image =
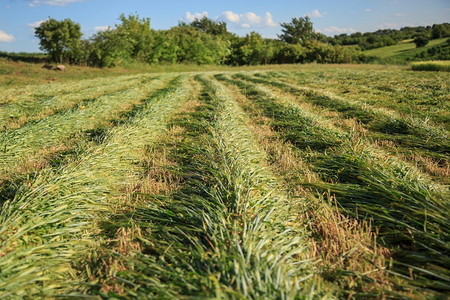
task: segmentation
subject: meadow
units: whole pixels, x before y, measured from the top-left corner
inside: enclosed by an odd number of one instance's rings
[[[450,198],[449,187],[450,73],[413,71],[403,66],[303,65],[230,68],[214,67],[193,72],[150,70],[96,76],[81,68],[76,75],[61,74],[56,80],[41,79],[37,74],[25,80],[5,71],[0,101],[0,298],[92,297],[97,298],[230,298],[235,299],[395,298],[402,299],[445,298],[450,291]]]
[[[450,72],[450,61],[426,61],[422,62],[418,62],[411,64],[412,70],[421,71],[443,71]]]
[[[405,62],[419,60],[416,56],[424,52],[425,54],[429,49],[431,52],[434,47],[445,47],[447,44],[447,38],[432,39],[426,46],[422,47],[417,47],[413,39],[408,39],[401,41],[394,45],[390,46],[381,47],[364,51],[364,54],[371,56],[377,57],[382,62],[394,63],[399,64],[404,64]],[[420,60],[424,60],[422,57]]]

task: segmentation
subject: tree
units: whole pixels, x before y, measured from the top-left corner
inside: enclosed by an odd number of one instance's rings
[[[417,48],[426,46],[428,44],[429,40],[426,36],[420,35],[418,36],[414,39],[414,43],[415,43]]]
[[[123,23],[116,25],[116,33],[124,42],[129,43],[128,48],[132,48],[131,49],[130,57],[139,59],[142,61],[146,59],[149,54],[151,50],[152,45],[154,41],[154,35],[150,27],[150,18],[144,18],[140,19],[139,15],[135,15],[131,14],[126,18],[124,14],[120,14],[119,20]]]
[[[90,56],[90,64],[95,65],[101,67],[113,67],[119,65],[122,61],[130,58],[133,51],[133,44],[126,38],[120,33],[115,29],[109,29],[105,31],[100,31],[94,35],[91,39],[91,44],[92,52]]]
[[[282,47],[278,48],[275,57],[276,62],[282,64],[287,64],[304,63],[305,61],[306,52],[306,48],[298,44],[284,44]]]
[[[446,23],[442,24],[436,25],[433,25],[431,33],[432,39],[436,39],[440,38],[447,37],[450,35],[450,24]]]
[[[80,25],[67,18],[66,20],[60,21],[51,18],[41,23],[35,30],[35,36],[40,39],[40,49],[49,53],[55,62],[62,63],[67,60],[72,63],[77,60],[77,57],[80,53],[80,40],[82,35]]]
[[[150,18],[141,18],[137,15],[130,14],[127,18],[123,13],[119,16],[120,24],[116,24],[114,29],[108,28],[108,30],[97,32],[90,40],[92,47],[91,46],[90,64],[96,65],[102,67],[111,67],[119,65],[124,61],[137,60],[144,62],[151,61],[153,54],[152,55],[155,34],[150,27]]]
[[[181,25],[171,28],[166,34],[166,36],[174,41],[167,46],[172,47],[176,47],[176,62],[181,63],[210,64],[223,64],[229,52],[229,42],[221,37],[205,33],[188,25]],[[172,49],[165,49],[170,53]]]
[[[298,44],[305,45],[309,41],[316,39],[317,36],[313,29],[313,25],[308,16],[304,16],[306,17],[295,18],[294,17],[290,23],[281,23],[282,30],[283,34],[277,36],[279,39],[289,44]]]
[[[226,22],[216,22],[204,16],[203,18],[199,19],[196,18],[190,25],[191,26],[198,29],[203,32],[213,35],[225,35],[227,32]]]

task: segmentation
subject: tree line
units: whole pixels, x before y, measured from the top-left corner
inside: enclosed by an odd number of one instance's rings
[[[432,26],[404,27],[398,30],[394,29],[388,29],[378,30],[374,32],[369,32],[365,33],[357,32],[350,34],[341,34],[326,38],[327,42],[333,45],[340,45],[345,46],[356,45],[362,50],[366,50],[388,46],[397,44],[399,42],[404,40],[413,39],[417,46],[420,47],[426,45],[429,40],[450,37],[450,23],[444,23],[442,24],[435,24]]]
[[[248,65],[315,62],[320,63],[351,63],[368,62],[373,59],[362,54],[361,47],[346,47],[346,43],[330,39],[320,33],[315,32],[312,22],[308,16],[293,19],[289,22],[280,24],[283,32],[275,39],[263,38],[258,32],[252,32],[242,37],[228,31],[225,22],[216,22],[206,17],[196,19],[190,23],[181,22],[177,25],[167,30],[156,30],[151,28],[149,18],[142,18],[134,14],[127,16],[123,14],[119,18],[119,23],[112,28],[98,32],[87,39],[82,39],[81,26],[69,19],[60,21],[50,18],[35,29],[35,35],[40,39],[40,48],[51,56],[52,60],[59,63],[67,63],[87,66],[112,67],[134,61],[151,64],[171,64],[180,63],[226,65]]]
[[[216,22],[206,17],[197,19],[190,23],[181,22],[168,30],[157,30],[150,28],[150,18],[141,18],[137,15],[132,14],[128,16],[122,14],[119,18],[119,23],[113,28],[98,32],[88,39],[82,39],[81,26],[69,19],[60,21],[50,18],[35,29],[35,35],[40,39],[40,48],[51,56],[52,60],[59,63],[68,63],[88,66],[113,67],[129,61],[136,61],[149,64],[164,63],[168,64],[181,63],[226,65],[255,65],[264,64],[316,62],[321,63],[348,63],[365,61],[366,57],[357,50],[337,45],[332,45],[323,41],[323,36],[315,32],[310,17],[293,18],[291,23],[282,23],[282,32],[277,39],[271,39],[263,38],[258,32],[252,32],[243,37],[239,36],[228,31],[225,22]]]

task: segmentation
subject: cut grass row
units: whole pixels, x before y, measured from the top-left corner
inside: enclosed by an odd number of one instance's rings
[[[196,297],[213,298],[390,297],[445,295],[449,288],[449,240],[446,219],[450,206],[446,189],[422,177],[422,173],[376,147],[360,130],[349,131],[318,115],[322,106],[306,105],[302,96],[281,92],[261,80],[270,78],[260,72],[257,77],[240,72],[237,76],[217,75],[213,79],[204,75],[183,75],[171,81],[169,75],[149,82],[147,76],[134,88],[97,98],[82,108],[77,106],[8,132],[13,138],[12,148],[5,138],[2,155],[10,161],[1,168],[9,191],[1,190],[0,233],[0,297],[35,297],[173,298]],[[26,175],[25,167],[38,157],[53,162],[27,169],[37,173]],[[335,121],[345,116],[345,110],[337,113]],[[54,149],[44,149],[38,138]],[[335,109],[346,103],[337,100]],[[54,134],[44,128],[58,128]],[[276,79],[280,84],[290,80]],[[362,107],[350,106],[358,112]]]
[[[413,63],[411,64],[412,70],[417,71],[439,71],[450,72],[450,61],[425,61],[423,62],[419,62]]]
[[[115,199],[122,189],[139,178],[140,166],[136,164],[147,147],[164,128],[168,115],[178,107],[191,91],[186,79],[180,78],[153,95],[139,111],[125,123],[106,132],[103,142],[97,145],[88,144],[73,161],[69,161],[56,168],[46,168],[25,184],[15,193],[14,197],[2,205],[0,220],[0,297],[46,297],[76,293],[87,289],[86,283],[92,278],[91,267],[85,263],[100,250],[101,242],[96,234],[100,231],[98,224],[113,212],[116,206]]]
[[[433,142],[440,141],[441,145],[425,145],[438,152],[447,152],[449,151],[447,142],[443,145],[442,141],[448,140],[447,132],[438,126],[434,126],[425,120],[408,116],[400,115],[394,112],[378,108],[359,101],[352,101],[323,91],[301,87],[287,83],[274,80],[239,75],[243,79],[258,83],[275,86],[298,95],[303,96],[309,101],[316,105],[335,110],[341,113],[345,118],[354,118],[366,125],[368,129],[386,134],[400,134],[414,136]],[[420,143],[418,139],[411,144]]]
[[[271,80],[280,79],[284,82],[320,91],[325,91],[344,96],[348,100],[366,103],[378,108],[383,108],[400,113],[406,116],[411,116],[424,120],[430,120],[435,123],[444,126],[448,131],[450,127],[450,104],[448,96],[450,92],[448,85],[450,78],[448,73],[424,73],[418,78],[417,73],[405,70],[368,70],[360,69],[356,70],[334,69],[316,71],[306,70],[299,72],[267,72],[266,76]]]
[[[94,82],[87,82],[78,92],[74,85],[74,91],[64,94],[60,94],[56,93],[51,96],[47,95],[43,98],[34,98],[24,97],[8,104],[0,106],[0,130],[14,129],[18,128],[31,121],[37,121],[51,115],[58,113],[63,113],[69,109],[76,107],[82,107],[99,97],[107,94],[111,95],[122,90],[126,90],[144,80],[148,80],[148,77],[138,77],[134,78],[124,77],[116,78],[100,79]],[[47,88],[51,91],[51,86]]]
[[[317,175],[313,173],[303,161],[302,157],[290,143],[284,143],[270,127],[269,119],[255,112],[253,103],[234,88],[229,86],[228,97],[238,102],[251,116],[246,123],[256,138],[260,148],[266,153],[266,161],[270,170],[276,174],[277,181],[283,183],[283,189],[290,199],[297,199],[292,203],[297,203],[295,223],[302,228],[306,228],[307,242],[308,246],[307,255],[314,263],[314,275],[306,283],[315,287],[319,291],[326,291],[335,297],[341,298],[351,295],[355,297],[376,297],[382,295],[393,295],[393,288],[387,282],[384,271],[385,261],[388,250],[376,244],[370,224],[343,216],[334,205],[323,199],[323,195],[308,192],[302,187],[302,183],[314,181]]]
[[[33,85],[29,85],[18,87],[8,88],[4,88],[0,97],[0,107],[8,104],[19,103],[26,103],[32,101],[38,101],[41,99],[45,99],[56,96],[62,96],[72,94],[76,92],[81,92],[86,89],[93,88],[113,82],[124,82],[137,79],[142,77],[142,75],[129,75],[127,76],[98,78],[85,80],[73,81],[62,83],[53,83]]]
[[[277,186],[275,179],[258,161],[265,160],[259,150],[255,149],[254,140],[242,119],[242,113],[234,102],[222,94],[224,89],[204,78],[196,78],[206,87],[194,112],[182,115],[174,120],[174,125],[182,128],[183,135],[177,144],[174,158],[177,162],[176,173],[179,178],[179,187],[168,195],[137,194],[139,205],[123,213],[124,226],[128,224],[126,231],[139,232],[133,243],[139,242],[140,251],[130,255],[129,259],[123,258],[128,267],[116,276],[126,294],[141,297],[148,295],[156,297],[184,297],[188,296],[205,297],[259,298],[263,297],[292,298],[301,290],[306,294],[314,291],[300,283],[307,279],[312,271],[311,262],[302,259],[307,246],[302,241],[302,230],[289,222],[297,213]]]
[[[327,212],[326,216],[336,218],[326,224],[316,223],[324,221],[325,216],[315,215],[315,222],[301,215],[310,213],[312,206],[318,205],[324,213],[323,203],[307,204],[313,199],[305,197],[290,197],[263,163],[268,159],[267,154],[257,146],[255,135],[249,131],[247,118],[234,101],[235,96],[221,85],[202,78],[198,78],[206,87],[194,113],[184,113],[173,121],[179,135],[170,139],[171,146],[161,145],[162,149],[172,149],[170,154],[177,164],[163,170],[146,179],[154,182],[137,184],[154,186],[153,192],[144,192],[140,189],[129,197],[134,205],[125,205],[122,212],[108,223],[109,231],[116,233],[113,253],[106,260],[120,266],[119,272],[116,267],[102,289],[102,295],[106,297],[121,295],[140,297],[147,295],[158,297],[246,297],[255,298],[268,296],[290,298],[306,295],[313,297],[345,295],[376,296],[380,290],[367,289],[367,280],[372,283],[380,278],[369,276],[384,268],[371,264],[372,258],[379,263],[378,251],[364,248],[372,248],[372,234],[358,225],[342,225],[350,222],[341,216]],[[301,262],[299,266],[308,276],[295,281],[300,282],[299,287],[289,286],[291,282],[280,269],[275,283],[272,276],[277,269],[271,262],[267,267],[264,260],[281,255],[279,249],[285,250],[286,241],[292,242],[299,237],[304,247],[293,257]],[[295,232],[289,230],[290,239],[282,239],[288,232],[272,234],[276,223],[281,222],[285,230],[290,227],[297,228]],[[261,221],[271,208],[270,228],[252,225]],[[347,231],[343,237],[349,241],[331,241],[334,230]],[[321,235],[311,240],[310,232],[304,229],[316,227],[314,234]],[[342,259],[330,258],[330,249],[340,254]],[[355,279],[347,281],[342,276],[359,278],[360,282],[356,283]],[[321,255],[324,265],[317,267],[317,259]],[[159,185],[173,187],[160,192]],[[368,264],[361,263],[358,259],[370,259]],[[265,251],[275,251],[273,257]],[[177,183],[173,184],[173,178],[177,178]],[[254,246],[262,243],[264,247]]]
[[[389,248],[393,253],[395,259],[393,272],[397,272],[398,276],[411,277],[411,284],[427,289],[445,290],[449,288],[449,270],[444,267],[448,264],[447,256],[449,251],[448,242],[448,225],[446,220],[449,210],[449,202],[444,190],[435,187],[420,178],[422,177],[394,159],[383,160],[362,139],[357,140],[349,134],[343,134],[336,130],[322,126],[319,118],[307,114],[293,104],[280,102],[267,90],[246,82],[231,79],[224,76],[215,76],[219,79],[238,86],[259,106],[260,113],[272,120],[272,128],[277,131],[284,140],[289,142],[304,153],[311,168],[321,176],[324,183],[304,184],[316,189],[334,194],[347,213],[353,216],[368,217],[373,219],[375,225],[380,228],[379,242]]]
[[[103,95],[82,107],[78,107],[68,110],[63,113],[50,116],[35,123],[29,123],[18,129],[4,132],[0,137],[0,178],[7,178],[8,174],[16,172],[28,173],[28,169],[40,164],[41,160],[55,152],[66,150],[66,146],[77,140],[79,136],[86,136],[93,140],[97,140],[102,137],[103,132],[114,123],[120,122],[121,118],[127,117],[126,113],[133,113],[133,108],[137,107],[154,92],[157,88],[162,86],[169,79],[166,77],[148,82],[143,82],[127,89],[110,95]]]
[[[407,159],[414,151],[414,160],[421,159],[420,167],[427,171],[437,179],[445,182],[449,173],[448,159],[448,155],[450,148],[448,141],[448,133],[445,129],[429,125],[424,121],[416,118],[401,116],[395,113],[375,108],[369,105],[356,102],[348,101],[347,99],[306,88],[298,87],[294,85],[280,81],[273,81],[259,77],[246,76],[241,74],[238,78],[253,82],[276,87],[295,96],[295,101],[299,103],[312,104],[316,107],[315,112],[323,115],[326,111],[337,113],[337,116],[331,113],[331,116],[336,119],[336,123],[346,126],[342,119],[354,119],[366,131],[363,133],[373,140],[381,144],[387,144],[389,141],[390,149],[403,154]],[[398,145],[394,150],[392,145]]]

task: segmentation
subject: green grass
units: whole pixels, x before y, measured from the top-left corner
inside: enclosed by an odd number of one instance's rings
[[[444,188],[436,188],[434,184],[422,179],[419,172],[413,172],[409,166],[398,161],[379,159],[379,155],[363,139],[359,140],[349,134],[342,135],[337,131],[321,125],[320,118],[315,117],[287,102],[277,101],[270,91],[251,84],[233,80],[227,81],[236,84],[254,101],[258,104],[263,114],[273,120],[271,125],[274,130],[279,132],[281,137],[303,151],[316,172],[320,175],[325,183],[314,183],[305,185],[335,194],[339,202],[354,218],[360,214],[373,220],[374,224],[380,227],[380,242],[391,249],[399,248],[394,251],[395,267],[394,271],[407,276],[408,272],[405,266],[413,268],[417,274],[411,282],[419,287],[442,289],[449,289],[449,273],[439,268],[446,263],[445,255],[448,251],[448,230],[445,216],[450,209],[450,203]],[[406,243],[410,247],[402,248]],[[424,255],[426,259],[417,259]],[[428,226],[436,226],[433,230]],[[441,277],[440,272],[444,272]]]
[[[0,154],[1,160],[1,175],[2,179],[8,173],[10,168],[14,172],[17,168],[52,152],[68,143],[79,136],[87,135],[94,139],[105,131],[110,124],[120,121],[121,116],[132,110],[136,106],[140,105],[162,82],[158,80],[144,79],[141,83],[118,92],[107,95],[103,95],[89,102],[84,106],[74,107],[59,114],[55,114],[34,123],[30,123],[17,129],[5,131],[0,138],[0,143],[2,150]],[[154,84],[148,84],[149,81]]]
[[[144,107],[124,125],[108,131],[102,144],[83,149],[77,157],[55,169],[49,168],[42,170],[30,183],[26,182],[15,192],[14,197],[2,205],[0,216],[2,226],[0,227],[1,253],[0,262],[1,270],[0,297],[46,297],[59,294],[67,294],[85,289],[90,276],[90,266],[83,264],[96,251],[102,251],[98,247],[101,241],[93,235],[99,231],[96,227],[99,221],[104,219],[105,215],[114,211],[114,195],[120,192],[120,188],[132,182],[139,168],[134,162],[147,145],[151,142],[164,127],[164,121],[169,113],[178,106],[189,89],[183,89],[184,83],[178,80],[152,97],[151,102]]]
[[[296,101],[303,104],[313,104],[316,113],[326,112],[331,114],[336,123],[339,124],[342,119],[348,119],[356,121],[356,125],[366,129],[366,135],[375,140],[389,141],[398,147],[396,148],[398,152],[402,152],[406,155],[412,151],[420,155],[425,158],[435,161],[446,161],[448,151],[449,153],[448,132],[437,126],[433,126],[424,120],[410,116],[399,115],[393,112],[387,113],[386,110],[374,107],[366,103],[356,102],[328,93],[319,90],[301,87],[278,80],[274,77],[268,76],[263,76],[262,73],[256,73],[255,77],[242,75],[238,77],[250,81],[276,87],[295,96]],[[445,182],[445,177],[438,170],[430,171],[434,176],[441,177]],[[335,113],[340,113],[336,117]],[[426,169],[428,166],[422,166]],[[342,126],[349,126],[345,124]]]
[[[384,59],[391,59],[400,61],[404,61],[407,58],[411,58],[415,55],[423,51],[425,51],[434,46],[440,45],[446,43],[447,38],[438,39],[432,40],[424,47],[418,48],[417,49],[415,44],[412,40],[401,42],[395,45],[378,48],[365,51],[363,53],[370,56],[375,56]]]
[[[450,72],[450,61],[425,61],[423,62],[419,62],[413,63],[411,64],[412,70],[417,71],[437,71]]]
[[[119,76],[22,86],[9,86],[1,96],[0,116],[17,115],[17,120],[1,120],[3,128],[0,143],[0,298],[23,298],[90,297],[97,298],[229,298],[250,299],[357,298],[444,298],[450,289],[448,215],[450,211],[449,189],[444,178],[448,171],[448,73],[416,72],[399,67],[307,65],[213,70]]]
[[[309,293],[308,287],[298,284],[308,278],[312,270],[310,261],[302,259],[302,254],[307,247],[302,241],[302,230],[289,224],[296,214],[276,183],[275,178],[260,165],[263,155],[254,145],[253,138],[243,122],[244,115],[233,101],[228,97],[224,88],[199,76],[198,79],[205,87],[199,99],[199,105],[194,112],[180,115],[173,120],[175,126],[181,126],[187,130],[182,140],[177,144],[176,152],[171,154],[178,161],[176,172],[180,178],[180,188],[167,195],[147,194],[135,195],[141,199],[136,207],[121,212],[117,217],[123,221],[122,226],[138,226],[142,235],[134,239],[140,243],[143,250],[120,258],[129,268],[114,275],[116,281],[121,283],[126,294],[141,297],[148,295],[155,297],[185,297],[189,296],[204,297],[258,298],[262,297],[293,298],[301,289]],[[116,222],[109,222],[108,226],[117,226]],[[103,295],[111,297],[113,293]]]
[[[121,77],[113,79],[109,78],[84,81],[79,85],[59,86],[54,86],[43,91],[37,89],[33,89],[33,94],[24,92],[22,88],[21,93],[14,89],[5,90],[3,95],[4,103],[0,109],[0,130],[20,128],[28,122],[40,120],[54,114],[61,114],[72,108],[77,107],[83,108],[98,97],[108,94],[112,95],[118,91],[127,89],[134,85],[138,84],[143,78],[129,77]]]
[[[357,69],[349,70],[334,68],[327,70],[304,70],[293,74],[278,72],[270,73],[269,80],[274,81],[282,80],[283,84],[292,83],[296,89],[302,89],[328,96],[344,98],[348,102],[360,103],[362,106],[369,105],[387,115],[393,115],[400,114],[400,118],[406,118],[414,117],[431,126],[438,127],[442,126],[448,131],[450,127],[450,104],[448,100],[449,88],[447,83],[450,78],[447,73],[441,73],[429,72],[421,74],[421,81],[417,80],[417,74],[404,69],[364,70]]]

